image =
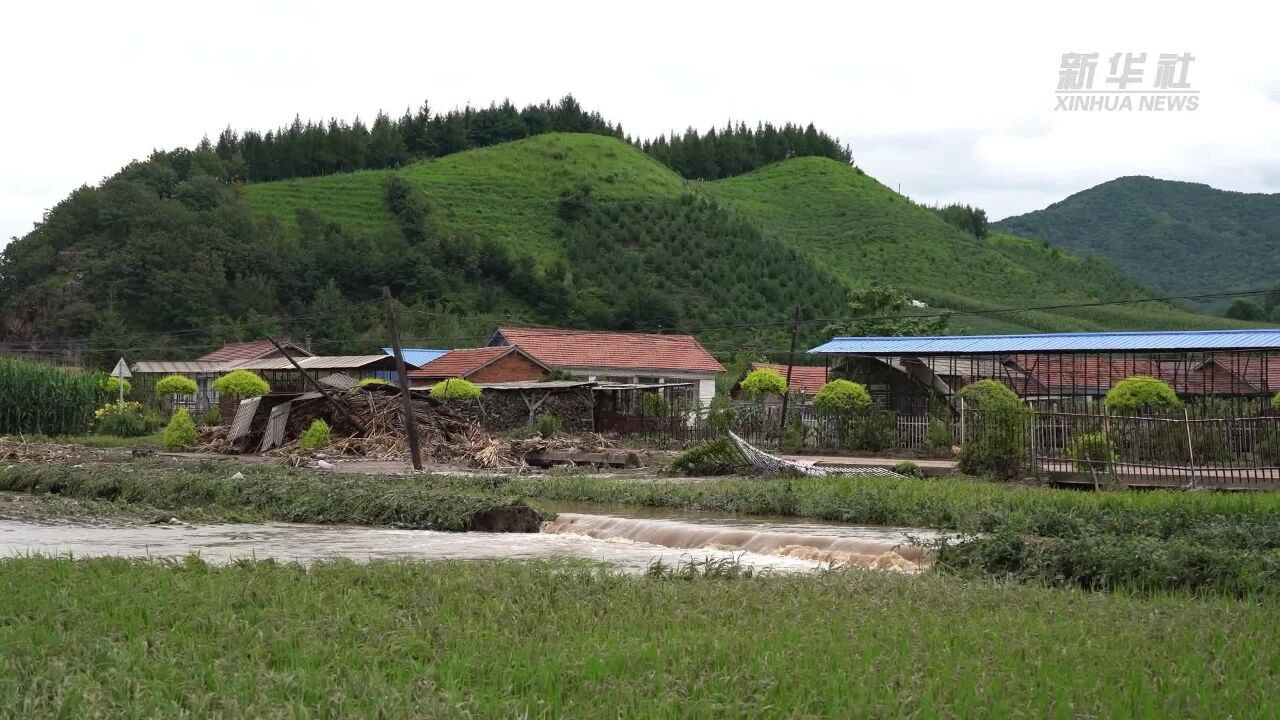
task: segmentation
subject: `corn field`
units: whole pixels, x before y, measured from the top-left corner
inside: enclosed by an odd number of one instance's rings
[[[15,359],[0,358],[0,434],[33,434],[54,435],[83,434],[89,431],[97,399],[96,378],[94,374]]]

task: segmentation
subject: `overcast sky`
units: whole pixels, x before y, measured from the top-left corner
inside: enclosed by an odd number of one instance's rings
[[[371,118],[380,108],[397,113],[428,98],[435,109],[508,98],[520,105],[570,93],[640,136],[737,120],[814,123],[850,144],[857,163],[877,179],[920,201],[977,203],[994,218],[1030,211],[1118,175],[1142,174],[1252,192],[1280,192],[1280,57],[1273,48],[1279,10],[1275,3],[944,3],[931,8],[925,3],[624,3],[329,3],[314,0],[296,3],[133,3],[8,3],[0,9],[0,148],[0,240],[28,232],[44,211],[82,183],[94,183],[151,150],[192,144],[224,127],[270,129],[294,118]],[[1117,52],[1147,53],[1146,82],[1151,83],[1157,54],[1191,52],[1188,81],[1200,94],[1196,112],[1054,112],[1061,55],[1073,52],[1099,52],[1095,87],[1104,87],[1108,57]]]

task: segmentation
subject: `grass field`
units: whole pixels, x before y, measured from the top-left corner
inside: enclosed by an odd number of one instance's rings
[[[938,310],[987,311],[1019,306],[1065,304],[1146,296],[1143,290],[1103,262],[1072,257],[1043,244],[996,233],[982,241],[960,231],[856,169],[825,158],[803,157],[775,164],[746,175],[708,183],[687,181],[621,140],[596,135],[551,134],[411,164],[395,172],[423,187],[432,205],[430,221],[442,228],[500,241],[545,265],[568,254],[555,230],[556,205],[562,193],[589,184],[595,201],[675,198],[685,192],[712,198],[763,234],[796,250],[850,287],[880,280],[902,287]],[[371,171],[245,186],[244,195],[257,214],[276,217],[291,228],[298,207],[309,207],[356,232],[372,232],[393,227],[382,197],[386,171]],[[954,329],[975,332],[1051,331],[1229,326],[1233,322],[1195,314],[1164,305],[1141,304],[1097,309],[1028,312],[1016,315],[957,317]]]
[[[0,716],[10,717],[407,717],[540,718],[801,717],[1220,718],[1264,715],[1280,688],[1280,636],[1274,603],[1161,597],[1146,599],[964,581],[940,576],[900,577],[876,573],[833,573],[819,577],[685,578],[626,577],[577,565],[488,563],[324,563],[308,569],[264,563],[213,567],[193,559],[169,562],[24,558],[0,561]]]

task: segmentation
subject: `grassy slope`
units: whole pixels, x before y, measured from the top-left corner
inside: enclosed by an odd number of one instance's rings
[[[607,199],[678,196],[686,184],[676,174],[630,146],[610,137],[586,134],[548,134],[516,142],[460,153],[407,166],[395,172],[423,186],[432,204],[432,220],[447,229],[464,230],[476,236],[503,241],[546,262],[562,254],[551,232],[559,196],[587,182],[596,198]],[[391,216],[384,206],[382,185],[388,171],[367,171],[355,173],[251,185],[245,188],[245,198],[257,212],[275,215],[291,225],[296,206],[308,206],[356,231],[391,226]]]
[[[1075,252],[1110,257],[1126,272],[1146,285],[1170,294],[1208,293],[1271,287],[1280,271],[1277,237],[1280,232],[1280,195],[1252,194],[1224,191],[1201,184],[1161,180],[1147,177],[1122,177],[1075,194],[1044,209],[1000,221],[997,226],[1005,231],[1047,240]]]
[[[433,221],[446,228],[503,241],[546,264],[564,253],[553,231],[556,202],[562,193],[587,182],[597,199],[670,198],[690,190],[713,197],[770,236],[788,244],[822,264],[851,286],[878,279],[904,288],[938,308],[978,310],[1141,296],[1142,290],[1101,261],[1076,259],[1038,243],[999,234],[981,242],[955,229],[859,171],[825,158],[801,158],[776,164],[744,176],[711,183],[690,183],[625,143],[603,136],[552,134],[413,164],[396,172],[422,185],[433,203]],[[387,172],[366,172],[252,185],[243,191],[256,212],[277,216],[289,226],[298,206],[308,206],[351,229],[366,231],[390,226],[390,216],[383,206],[382,184]],[[1131,307],[1029,313],[1013,316],[960,318],[954,327],[974,332],[998,332],[1205,327],[1230,323],[1162,306],[1144,304]]]
[[[704,185],[707,192],[739,210],[766,231],[807,250],[851,283],[879,280],[899,286],[934,305],[964,310],[978,310],[1141,297],[1143,290],[1103,262],[1070,256],[1039,243],[997,233],[982,241],[956,229],[866,175],[826,158],[799,158],[745,175]],[[1059,331],[1078,330],[1204,327],[1225,322],[1163,306],[1144,304],[1131,307],[1032,313],[1001,317],[1002,325]],[[992,325],[992,318],[961,318],[956,324],[977,329]]]
[[[214,568],[194,559],[166,564],[140,561],[15,558],[0,561],[0,674],[0,715],[7,717],[636,717],[989,717],[1034,718],[1132,717],[1252,717],[1265,712],[1277,692],[1278,637],[1274,602],[1172,597],[1148,599],[875,573],[835,573],[814,577],[663,579],[590,572],[578,566],[510,563],[322,563],[310,569],[261,562]]]

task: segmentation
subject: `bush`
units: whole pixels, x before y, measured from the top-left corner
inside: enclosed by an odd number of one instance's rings
[[[865,387],[858,383],[842,379],[837,379],[826,383],[814,397],[814,405],[816,410],[822,414],[847,417],[867,408],[871,405],[871,398]]]
[[[115,376],[105,375],[97,375],[96,380],[97,394],[99,403],[105,404],[118,401],[120,395],[119,391],[121,379]],[[124,390],[123,395],[128,398],[131,395],[132,385],[128,379],[123,379],[123,384]]]
[[[690,449],[675,458],[670,466],[670,471],[688,476],[708,476],[733,474],[745,467],[745,460],[730,440],[721,437]]]
[[[1011,389],[998,381],[989,379],[978,381],[963,388],[959,394],[972,408],[969,436],[963,440],[958,468],[963,472],[974,475],[991,475],[1006,480],[1018,478],[1024,472],[1027,447],[1027,423],[1032,412]]]
[[[720,431],[730,430],[734,424],[736,413],[726,396],[718,394],[712,400],[709,407],[706,421],[709,428]]]
[[[449,378],[435,384],[430,391],[431,398],[445,402],[471,403],[480,399],[482,392],[478,386],[462,378]]]
[[[740,386],[749,397],[760,398],[769,394],[779,395],[784,394],[787,390],[786,382],[783,376],[775,370],[768,368],[761,368],[752,371],[741,381]]]
[[[1274,409],[1280,410],[1280,393],[1278,393],[1273,398],[1271,403]]]
[[[154,425],[145,417],[141,404],[133,401],[125,401],[105,405],[94,412],[95,430],[97,434],[121,437],[136,437],[148,434],[154,429]]]
[[[1143,410],[1166,408],[1179,406],[1180,402],[1172,387],[1163,381],[1153,377],[1137,375],[1125,379],[1116,384],[1105,396],[1104,404],[1108,412],[1121,414],[1137,412]]]
[[[307,429],[299,438],[299,445],[302,449],[309,450],[317,450],[325,447],[330,443],[331,431],[329,426],[324,420],[316,418]]]
[[[368,377],[360,380],[358,384],[359,387],[366,387],[378,385],[388,385],[392,383],[384,379],[373,377]]]
[[[550,437],[563,430],[563,421],[559,416],[549,413],[541,413],[534,417],[532,424],[532,429],[538,434],[544,437]]]
[[[97,384],[102,376],[21,360],[0,358],[0,434],[36,433],[49,435],[82,434],[89,430],[98,401]]]
[[[270,390],[269,384],[257,374],[247,370],[236,370],[220,377],[213,382],[213,388],[220,394],[234,397],[249,398],[268,394]]]
[[[174,413],[163,433],[163,442],[165,447],[172,450],[193,449],[197,444],[197,438],[196,427],[186,408],[179,408]]]
[[[643,416],[650,417],[667,417],[671,415],[673,410],[670,401],[659,392],[646,392],[641,397],[641,412]]]
[[[218,407],[214,406],[206,409],[200,418],[200,424],[204,426],[218,426],[222,423],[221,413]]]
[[[163,395],[193,395],[198,391],[198,387],[195,381],[187,377],[177,374],[166,376],[155,383],[155,393]]]
[[[799,452],[804,448],[808,435],[808,429],[798,414],[792,414],[788,419],[780,440],[780,447],[785,452]]]
[[[933,416],[929,418],[925,441],[921,452],[928,457],[949,457],[952,453],[952,449],[954,442],[952,427],[948,412],[948,417]]]
[[[1114,445],[1103,430],[1079,435],[1070,443],[1067,449],[1067,456],[1079,462],[1079,466],[1087,470],[1102,464],[1108,464],[1114,462],[1116,458],[1116,450]]]
[[[873,410],[854,417],[849,424],[850,428],[849,443],[853,450],[868,452],[880,451],[894,446],[897,440],[897,428],[896,417],[893,412],[882,410]]]
[[[903,461],[894,466],[893,471],[904,476],[916,478],[923,478],[924,474],[916,463],[909,461]]]

